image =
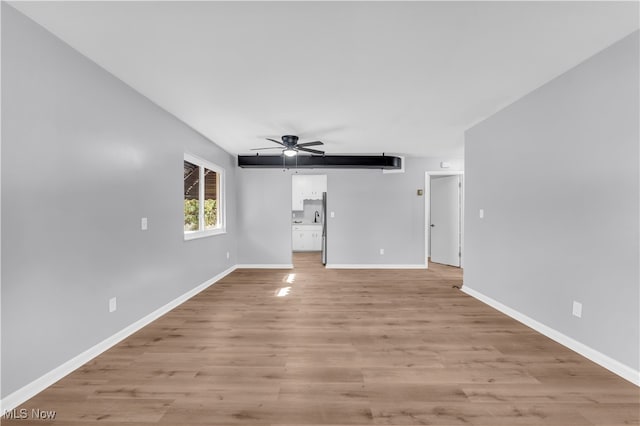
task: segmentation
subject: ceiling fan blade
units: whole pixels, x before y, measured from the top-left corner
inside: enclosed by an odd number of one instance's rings
[[[299,147],[305,147],[312,146],[323,145],[323,142],[319,141],[316,141],[312,142],[300,143],[295,146]]]
[[[281,142],[270,138],[265,138],[268,140],[276,143],[282,146],[286,146],[285,144]]]
[[[282,148],[280,147],[262,147],[264,148],[260,148],[250,149],[253,150],[257,150],[274,149],[278,149],[282,150]]]
[[[307,152],[315,154],[324,155],[324,152],[322,151],[312,149],[301,147],[299,145],[295,148],[301,151]]]

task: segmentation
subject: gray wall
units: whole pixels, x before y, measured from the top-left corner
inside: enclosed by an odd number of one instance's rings
[[[418,158],[406,158],[405,173],[384,174],[379,170],[344,170],[324,169],[300,170],[300,174],[327,174],[328,210],[335,212],[335,218],[328,218],[328,264],[379,264],[416,265],[425,263],[425,197],[416,195],[416,189],[424,189],[426,171],[440,171],[440,161],[451,161],[451,170],[463,170],[463,161],[458,159]],[[287,264],[291,262],[291,176],[296,170],[238,169],[239,241],[240,264]],[[379,255],[379,248],[385,248],[385,255]]]
[[[281,170],[269,170],[243,169],[237,168],[236,173],[238,184],[237,200],[238,204],[238,263],[242,265],[253,264],[290,265],[292,256],[291,226],[292,218],[292,200],[291,177],[289,173]]]
[[[235,165],[232,157],[7,5],[2,3],[2,354],[2,398],[25,385],[236,263]],[[185,150],[218,164],[227,170],[227,234],[183,242],[182,183],[182,163]],[[108,298],[118,297],[118,311],[108,314]],[[149,231],[140,231],[140,217],[149,217]]]
[[[466,137],[466,234],[465,285],[637,370],[640,366],[639,307],[639,107],[638,61],[639,37],[636,32],[530,94],[468,131]],[[572,316],[573,300],[583,303],[582,319]],[[485,219],[479,219],[479,208],[485,209]]]

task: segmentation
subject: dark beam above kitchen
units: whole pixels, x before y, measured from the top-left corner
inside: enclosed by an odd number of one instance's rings
[[[238,166],[245,168],[333,168],[356,169],[400,169],[402,165],[402,161],[401,157],[381,155],[326,155],[322,156],[310,155],[298,155],[294,157],[288,157],[281,155],[238,155]]]

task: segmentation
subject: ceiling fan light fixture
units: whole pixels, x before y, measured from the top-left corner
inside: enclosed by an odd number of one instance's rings
[[[297,155],[297,151],[293,149],[289,148],[288,148],[284,150],[283,151],[284,155],[288,157],[293,157]]]

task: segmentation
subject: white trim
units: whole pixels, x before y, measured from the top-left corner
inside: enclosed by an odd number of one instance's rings
[[[35,380],[0,400],[0,414],[10,411],[85,364],[139,330],[207,288],[235,270],[237,266],[233,266],[224,271],[173,300],[123,329],[99,343],[57,367]]]
[[[326,269],[427,269],[427,264],[326,264]]]
[[[465,183],[464,175],[464,171],[456,170],[442,170],[438,171],[425,171],[425,188],[424,192],[425,202],[425,214],[424,218],[425,238],[424,243],[425,251],[425,257],[430,257],[429,243],[430,235],[430,218],[431,176],[447,176],[458,175],[462,176],[462,187],[460,193],[462,194],[460,208],[460,227],[461,233],[460,250],[462,254],[460,261],[460,267],[463,268],[464,250],[463,244],[464,238],[464,187]]]
[[[184,231],[184,239],[185,241],[212,236],[215,235],[226,234],[226,229],[219,228],[209,230],[201,231]]]
[[[202,166],[208,169],[212,170],[216,172],[224,172],[224,168],[218,165],[200,157],[188,153],[184,153],[184,160],[196,165]]]
[[[238,269],[292,269],[294,268],[293,264],[239,264],[235,266]]]
[[[465,284],[461,289],[465,293],[505,314],[557,342],[634,384],[640,387],[640,371],[636,370],[560,332],[529,317],[469,287]]]

